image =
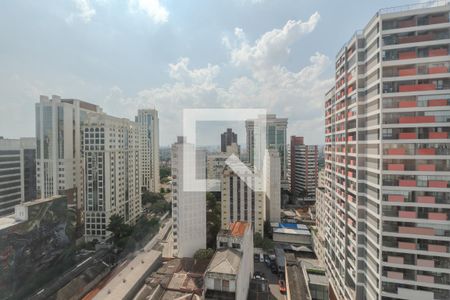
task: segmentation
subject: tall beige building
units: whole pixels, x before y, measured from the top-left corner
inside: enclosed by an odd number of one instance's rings
[[[172,209],[174,249],[173,250],[175,256],[180,257],[192,257],[197,250],[206,248],[206,183],[198,185],[196,180],[206,180],[206,155],[205,151],[196,149],[195,145],[186,142],[185,137],[178,137],[177,142],[172,145],[171,152],[172,192]]]
[[[450,151],[450,73],[450,27],[449,18],[450,6],[448,0],[432,2],[380,10],[369,22],[363,30],[355,33],[336,55],[335,87],[327,93],[325,103],[325,166],[326,178],[324,203],[326,214],[318,224],[324,226],[325,258],[331,285],[338,299],[450,299]]]
[[[278,151],[272,150],[266,150],[263,162],[262,170],[254,172],[251,168],[242,164],[238,161],[227,164],[223,170],[221,186],[221,205],[222,229],[226,229],[233,222],[243,221],[251,223],[254,231],[264,235],[264,221],[280,222],[281,206],[280,159]]]
[[[82,127],[82,139],[84,170],[85,240],[90,241],[94,240],[103,241],[109,238],[111,234],[107,229],[112,215],[118,215],[122,217],[125,223],[133,225],[142,212],[141,202],[140,145],[140,124],[125,119],[112,117],[105,114],[88,113]]]
[[[142,189],[153,192],[159,192],[160,188],[159,158],[159,124],[158,111],[155,109],[139,109],[136,118],[136,122],[140,124],[141,128],[140,136],[141,150],[141,163]]]
[[[95,105],[79,100],[73,99],[62,99],[58,96],[53,96],[50,99],[46,96],[40,96],[40,102],[36,104],[36,148],[37,198],[47,198],[56,195],[62,194],[67,196],[68,205],[76,208],[77,212],[79,226],[83,221],[83,163],[81,153],[81,126],[85,122],[88,112],[95,113],[101,113],[101,108]]]

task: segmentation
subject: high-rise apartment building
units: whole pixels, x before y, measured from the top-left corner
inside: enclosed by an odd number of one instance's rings
[[[231,128],[227,128],[226,132],[222,133],[221,136],[221,152],[227,152],[227,146],[231,146],[232,144],[236,144],[237,146],[237,134],[233,132]]]
[[[34,138],[4,139],[0,136],[0,216],[10,214],[14,212],[14,207],[19,204],[36,199],[36,141]]]
[[[325,194],[326,216],[324,221],[326,248],[325,258],[332,287],[338,298],[347,299],[450,299],[449,253],[450,249],[450,191],[449,187],[450,175],[450,84],[449,67],[450,27],[449,18],[450,6],[448,1],[434,1],[427,3],[380,10],[369,22],[363,30],[357,32],[336,55],[335,88],[327,93],[325,103],[325,159],[326,181]]]
[[[280,166],[280,160],[278,151],[274,150],[266,150],[266,154],[264,158],[262,170],[255,172],[239,162],[231,162],[225,166],[222,177],[221,202],[222,207],[221,212],[222,224],[221,228],[226,229],[233,222],[243,221],[251,223],[254,231],[264,235],[264,221],[280,222],[281,209]]]
[[[40,96],[40,102],[36,104],[36,151],[37,193],[37,198],[45,198],[61,194],[67,196],[68,205],[77,208],[78,224],[82,224],[83,198],[82,192],[83,184],[83,164],[81,154],[81,126],[85,120],[88,112],[92,112],[97,113],[101,112],[101,108],[97,106],[83,101],[72,99],[62,99],[58,96],[54,96],[50,99],[45,96]]]
[[[198,179],[206,180],[206,154],[204,150],[197,150],[193,144],[187,143],[184,137],[178,137],[177,142],[172,145],[171,154],[172,186],[172,208],[174,249],[174,255],[178,257],[192,257],[197,250],[206,248],[206,184],[198,184],[194,181]],[[191,158],[195,157],[195,161]]]
[[[305,145],[303,137],[291,136],[290,143],[290,184],[291,192],[297,195],[303,195],[305,200],[315,200],[315,192],[318,180],[318,145]]]
[[[274,149],[266,150],[266,154],[264,160],[264,165],[263,174],[265,197],[266,205],[265,203],[266,211],[266,219],[272,222],[280,222],[281,208],[281,178],[280,159],[279,152]]]
[[[119,215],[128,224],[134,224],[142,212],[141,201],[141,191],[140,156],[141,128],[140,124],[125,119],[112,117],[105,114],[88,113],[82,125],[82,149],[84,165],[84,199],[85,221],[85,240],[90,241],[94,240],[103,241],[109,238],[111,233],[107,229],[112,215]]]
[[[142,185],[143,189],[153,192],[159,192],[160,188],[159,165],[159,124],[158,111],[154,109],[139,109],[135,121],[141,125],[141,167]]]
[[[255,186],[263,184],[260,177],[249,169],[238,164],[231,163],[226,165],[223,171],[221,197],[221,229],[227,229],[232,222],[243,221],[251,223],[253,231],[264,235],[264,222],[266,219],[266,201],[265,194],[262,188],[256,190]]]
[[[275,149],[279,151],[280,161],[282,188],[288,188],[287,169],[287,134],[287,118],[277,118],[275,114],[268,114],[253,120],[248,120],[245,122],[246,130],[247,149],[250,163],[256,170],[262,170],[263,161],[266,149]],[[265,132],[261,132],[265,129]]]

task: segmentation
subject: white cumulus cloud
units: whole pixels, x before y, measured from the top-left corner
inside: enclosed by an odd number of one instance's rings
[[[67,23],[71,23],[73,22],[75,18],[79,18],[82,22],[87,23],[89,23],[95,15],[96,11],[89,0],[73,0],[75,4],[76,8],[78,12],[76,14],[74,13],[70,14],[66,19]]]
[[[160,2],[160,0],[129,0],[129,8],[133,11],[140,10],[144,12],[156,23],[163,23],[168,22],[169,12]]]
[[[236,66],[245,65],[249,65],[253,67],[259,67],[267,65],[274,65],[280,63],[290,52],[290,45],[304,35],[312,32],[315,28],[320,18],[319,12],[315,12],[308,20],[304,22],[300,20],[296,21],[290,20],[280,29],[274,29],[264,34],[257,40],[253,43],[250,43],[246,40],[244,31],[237,27],[234,32],[237,39],[241,41],[238,47],[234,48],[231,53],[231,60]]]

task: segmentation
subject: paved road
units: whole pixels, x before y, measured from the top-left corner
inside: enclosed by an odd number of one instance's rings
[[[278,274],[273,274],[269,268],[263,263],[259,262],[255,262],[254,265],[255,273],[256,271],[264,273],[265,277],[268,281],[269,283],[269,287],[273,296],[277,299],[280,300],[284,300],[286,299],[285,295],[282,295],[279,290],[278,279]]]

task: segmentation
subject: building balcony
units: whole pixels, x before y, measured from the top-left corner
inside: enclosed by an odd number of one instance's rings
[[[435,198],[434,196],[418,196],[416,197],[416,201],[417,203],[428,204],[432,204],[436,203]]]
[[[398,27],[396,28],[404,28],[416,26],[416,20],[414,19],[410,19],[412,20],[403,20],[398,22]]]
[[[428,251],[432,252],[436,252],[445,253],[447,252],[447,246],[443,245],[438,245],[428,244]]]
[[[405,165],[403,164],[388,164],[388,170],[391,171],[404,171],[405,169]]]
[[[434,260],[422,259],[417,259],[416,265],[420,267],[434,268],[435,267],[435,263]]]
[[[405,200],[404,196],[402,195],[395,195],[391,194],[389,195],[388,196],[388,201],[391,202],[404,202]]]
[[[391,148],[390,150],[389,148],[387,154],[390,155],[405,155],[406,153],[406,149],[404,148]]]
[[[417,218],[417,213],[414,211],[399,211],[398,213],[398,217],[401,218],[409,218],[413,219]]]
[[[412,250],[416,250],[416,246],[417,247],[415,243],[409,242],[398,242],[398,247],[399,249]]]
[[[434,276],[426,275],[418,275],[420,274],[416,275],[416,280],[420,282],[428,283],[432,283],[436,282],[434,280]]]
[[[398,108],[406,108],[417,107],[417,102],[415,101],[400,101],[398,105]]]
[[[417,57],[416,52],[417,51],[409,51],[405,52],[399,52],[398,55],[398,59],[402,60],[405,59],[413,59]]]
[[[422,164],[417,166],[417,171],[421,171],[425,172],[436,171],[436,166],[433,164]]]
[[[428,52],[428,56],[430,57],[443,56],[447,56],[448,54],[448,50],[444,48],[440,48],[442,49],[430,49]]]
[[[435,155],[436,153],[436,149],[434,148],[420,148],[418,149],[417,150],[417,155]]]
[[[389,271],[387,273],[387,277],[392,279],[396,279],[401,280],[403,279],[403,273],[399,272]]]
[[[398,185],[401,187],[416,187],[416,180],[404,180],[400,179],[398,182]]]
[[[428,219],[431,220],[445,221],[448,220],[448,215],[446,213],[434,212],[428,212]]]
[[[388,256],[387,261],[388,263],[399,264],[404,264],[404,259],[403,257],[395,256]]]
[[[421,42],[433,40],[433,36],[434,37],[432,33],[428,33],[428,34],[417,35],[411,36],[402,36],[398,37],[398,44],[402,44],[411,43]]]
[[[399,139],[417,139],[417,134],[414,132],[403,132],[399,133]]]
[[[444,66],[437,66],[435,67],[429,67],[428,70],[428,74],[433,74],[446,73],[448,72],[448,68]]]
[[[398,118],[398,123],[401,124],[421,123],[434,123],[435,121],[435,116],[402,116]]]
[[[407,69],[399,69],[398,72],[398,76],[412,76],[417,74],[416,68],[409,68]]]
[[[430,84],[422,84],[404,85],[399,85],[398,90],[400,92],[406,92],[423,91],[436,90],[436,85],[432,83],[428,83]]]
[[[436,24],[445,23],[449,22],[448,16],[430,16],[429,19],[429,24]]]
[[[448,133],[446,132],[429,132],[428,138],[431,139],[447,139],[448,137]]]
[[[448,183],[446,182],[448,181],[436,180],[429,180],[428,183],[428,187],[433,188],[447,188]]]
[[[432,228],[419,227],[415,227],[399,226],[398,229],[398,233],[403,234],[421,235],[434,236],[435,234],[435,230]]]
[[[447,106],[448,104],[448,100],[446,99],[434,99],[432,100],[428,100],[427,105],[428,107],[443,106]]]

